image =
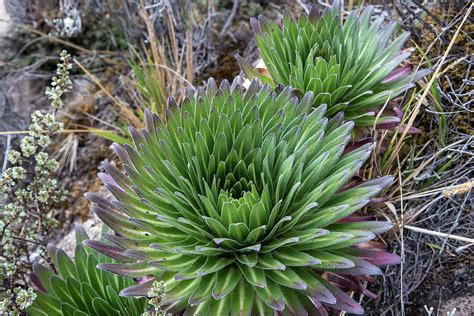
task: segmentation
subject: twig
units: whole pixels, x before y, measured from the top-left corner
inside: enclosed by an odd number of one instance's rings
[[[95,131],[101,131],[101,129],[95,129],[91,128],[89,129],[65,129],[61,131],[56,131],[52,133],[55,134],[59,134],[78,133],[91,133]],[[27,134],[30,132],[28,131],[7,131],[5,132],[0,132],[0,135],[18,135]]]
[[[186,78],[188,82],[192,82],[193,80],[193,73],[194,75],[193,68],[194,70],[193,63],[193,19],[191,13],[191,4],[189,0],[188,1],[187,5],[188,19],[188,23],[186,33]]]
[[[80,51],[84,53],[88,53],[93,54],[93,53],[100,54],[105,54],[112,55],[116,54],[116,52],[110,51],[96,50],[92,51],[81,46],[77,45],[73,43],[59,38],[45,33],[41,31],[35,29],[27,25],[20,24],[13,22],[9,21],[9,23],[23,30],[30,32],[43,38],[45,38],[63,45],[66,46],[70,47],[78,51]],[[0,21],[5,21],[4,19],[0,19]]]
[[[8,153],[10,149],[11,141],[11,136],[9,133],[7,136],[7,141],[6,146],[3,163],[2,168],[2,175],[3,175],[7,167],[8,163]]]
[[[302,7],[306,14],[308,14],[310,11],[308,7],[303,1],[299,0],[297,0],[297,3]]]
[[[413,231],[430,235],[439,237],[448,238],[473,244],[474,244],[474,239],[461,236],[448,234],[425,229],[408,225],[403,226],[403,227]]]
[[[239,0],[234,0],[233,3],[233,8],[232,6],[231,12],[219,35],[221,37],[224,35],[228,28],[231,24],[235,16],[240,5]]]
[[[404,209],[405,205],[404,205],[402,185],[401,186],[402,181],[401,172],[399,172],[399,178],[398,180],[400,184],[399,189],[400,187],[400,221],[401,225],[400,228],[401,250],[400,274],[400,294],[401,314],[405,316],[404,307],[404,290],[403,286],[404,286],[403,282],[404,264],[405,256],[404,233],[404,215],[405,217]],[[397,157],[398,167],[400,170],[400,160],[398,154]]]

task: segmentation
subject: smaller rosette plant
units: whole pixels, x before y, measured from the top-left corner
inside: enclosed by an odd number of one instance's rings
[[[427,74],[426,69],[413,74],[411,65],[403,64],[411,53],[402,49],[409,36],[407,31],[391,40],[397,29],[395,22],[384,26],[384,17],[379,17],[371,24],[372,6],[367,6],[359,17],[355,10],[343,21],[340,12],[340,2],[337,1],[320,16],[315,5],[308,15],[302,15],[297,21],[289,14],[285,14],[281,23],[268,20],[261,16],[257,19],[251,18],[251,24],[256,36],[256,42],[267,71],[260,74],[238,56],[236,56],[245,74],[251,79],[256,77],[273,85],[280,84],[294,88],[302,94],[311,91],[315,94],[314,107],[324,104],[328,106],[327,115],[332,116],[343,110],[346,119],[354,121],[357,126],[371,126],[375,124],[385,128],[396,126],[400,121],[400,117],[383,115],[377,117],[378,113],[386,103],[412,87],[414,82]]]
[[[75,257],[72,261],[62,249],[50,246],[47,250],[51,259],[54,269],[50,269],[38,263],[34,264],[31,280],[36,286],[36,301],[27,309],[28,315],[51,316],[75,315],[79,316],[94,315],[117,315],[121,316],[132,315],[141,315],[146,311],[148,304],[146,298],[126,298],[119,295],[120,289],[137,284],[133,279],[112,274],[99,270],[95,267],[101,263],[111,263],[113,260],[82,245],[82,242],[89,238],[81,225],[76,230],[76,240]]]
[[[89,241],[88,246],[122,262],[98,265],[99,269],[143,280],[140,284],[123,289],[121,296],[147,296],[154,283],[162,282],[166,293],[159,306],[167,313],[190,315],[258,315],[295,314],[324,315],[331,309],[363,314],[363,308],[345,292],[359,291],[372,296],[362,285],[365,276],[382,274],[380,267],[399,262],[399,257],[384,251],[372,240],[392,227],[391,223],[354,215],[393,180],[390,176],[355,184],[351,180],[371,153],[372,143],[353,149],[347,147],[354,123],[325,118],[325,105],[313,110],[313,97],[310,91],[300,100],[287,88],[279,92],[254,80],[244,93],[238,78],[230,85],[225,80],[218,89],[213,79],[209,81],[206,89],[188,90],[183,104],[179,107],[170,98],[166,121],[146,112],[146,128],[140,131],[130,128],[135,147],[114,145],[123,166],[125,173],[110,164],[103,165],[108,176],[101,176],[114,198],[108,199],[92,194],[86,195],[93,203],[92,210],[116,233],[103,235],[115,246]]]

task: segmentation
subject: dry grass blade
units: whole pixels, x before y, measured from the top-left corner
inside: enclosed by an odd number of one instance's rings
[[[74,59],[74,61],[85,74],[98,86],[101,90],[112,102],[112,104],[116,106],[118,110],[122,111],[121,114],[125,116],[134,127],[143,127],[143,124],[139,117],[136,116],[128,105],[125,104],[121,101],[113,96],[101,83],[99,79],[95,76],[81,64],[78,60]]]
[[[141,82],[137,83],[148,91],[155,91],[153,103],[160,108],[159,113],[163,113],[166,109],[166,97],[171,96],[176,98],[179,103],[182,98],[182,92],[185,85],[192,86],[193,76],[193,31],[191,13],[188,14],[188,19],[185,44],[181,53],[179,47],[176,35],[173,17],[165,7],[164,11],[168,32],[166,37],[159,41],[153,24],[142,1],[141,0],[140,15],[146,26],[149,43],[149,47],[143,46],[144,58],[134,51],[140,67],[133,67],[135,75],[141,78]],[[169,42],[169,48],[165,48],[165,41]],[[185,65],[182,61],[186,58]],[[183,71],[184,65],[187,68]]]
[[[107,63],[114,64],[120,63],[116,59],[104,57],[104,55],[112,56],[117,54],[117,52],[105,50],[91,50],[84,47],[50,34],[45,33],[31,26],[17,23],[1,18],[0,19],[1,22],[6,22],[20,29],[26,33],[38,35],[41,38],[54,42],[66,47],[69,47],[82,53],[93,55],[97,58]]]
[[[140,58],[140,63],[143,70],[147,69],[147,62],[152,64],[155,68],[154,75],[156,75],[156,84],[159,85],[158,90],[163,93],[166,89],[165,83],[166,81],[166,73],[158,66],[162,63],[166,64],[166,57],[165,59],[161,51],[159,51],[156,36],[154,29],[144,5],[143,0],[140,0],[140,15],[145,23],[147,29],[149,40],[150,46],[149,50],[144,47],[144,51],[146,56],[144,60]],[[161,106],[162,114],[166,109],[165,101],[160,104],[156,104],[156,106]]]
[[[67,164],[69,173],[73,172],[76,163],[77,157],[77,153],[79,140],[77,135],[71,132],[60,144],[55,156],[59,159],[60,169],[63,169]]]
[[[408,176],[401,182],[400,186],[393,190],[389,195],[391,199],[398,191],[399,193],[399,189],[404,187],[407,183],[418,175],[433,161],[441,154],[449,150],[450,149],[455,147],[463,142],[463,140],[460,140],[456,142],[449,145],[435,153],[428,159],[422,163]]]
[[[406,228],[416,232],[444,238],[448,238],[473,244],[474,244],[474,239],[461,236],[454,235],[443,233],[421,228],[408,225],[404,225],[404,228]]]
[[[410,128],[413,124],[420,110],[422,104],[429,93],[431,88],[433,84],[437,79],[442,67],[458,36],[461,30],[471,13],[474,4],[471,3],[455,33],[449,44],[429,82],[425,87],[422,95],[418,101],[410,117],[408,122],[403,130],[402,134],[400,138],[394,148],[388,161],[388,165],[391,165],[395,159],[404,143],[404,140]]]
[[[189,83],[193,82],[193,75],[194,77],[193,68],[193,20],[191,14],[189,14],[188,25],[188,27],[186,33],[186,78],[188,82]]]
[[[397,155],[397,160],[399,172],[398,173],[398,178],[400,194],[400,232],[401,249],[400,276],[400,300],[401,312],[403,316],[405,314],[404,297],[404,289],[403,278],[405,259],[404,231],[405,220],[404,203],[402,185],[402,179],[401,177],[402,173],[400,170],[401,167],[399,158]]]

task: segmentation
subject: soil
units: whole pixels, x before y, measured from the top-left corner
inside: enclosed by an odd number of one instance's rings
[[[471,316],[474,312],[474,258],[469,259],[459,260],[459,256],[437,266],[436,268],[429,272],[424,281],[410,297],[412,304],[407,306],[407,315],[417,315],[424,310],[424,305],[431,307],[438,311],[438,315],[444,315],[455,307],[457,310],[456,316]]]
[[[216,47],[217,51],[216,52],[217,57],[215,63],[204,69],[202,73],[197,77],[196,82],[199,83],[207,80],[208,78],[213,77],[218,84],[225,79],[232,81],[233,78],[240,73],[240,68],[236,61],[235,56],[236,54],[243,55],[249,43],[249,38],[252,38],[252,32],[247,23],[239,23],[233,26],[230,31],[233,35],[224,35],[222,43],[224,44]]]

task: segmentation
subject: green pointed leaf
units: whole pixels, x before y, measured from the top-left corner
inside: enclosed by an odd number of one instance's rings
[[[297,250],[292,247],[283,247],[285,248],[280,248],[272,253],[275,258],[287,266],[312,266],[320,264],[322,261],[314,257],[308,253]]]
[[[50,280],[50,283],[55,295],[60,302],[63,303],[67,303],[73,306],[75,306],[75,302],[74,301],[71,297],[66,284],[62,279],[56,276],[52,276]]]
[[[72,277],[67,277],[66,282],[67,288],[71,298],[73,299],[78,310],[83,311],[88,311],[87,304],[84,302],[83,297],[81,291],[81,284],[76,280]]]
[[[256,268],[251,268],[244,264],[242,264],[238,262],[238,266],[247,281],[248,282],[256,287],[263,288],[267,286],[267,283],[264,270]]]
[[[199,286],[195,289],[194,293],[189,298],[188,302],[191,306],[198,305],[204,302],[210,298],[217,278],[218,277],[218,273],[214,273],[207,275],[203,276],[200,280]]]
[[[236,289],[232,292],[231,297],[231,315],[235,315],[250,316],[252,313],[254,297],[254,293],[253,288],[249,283],[242,279]]]
[[[242,275],[240,271],[236,266],[233,266],[228,269],[223,270],[219,271],[215,284],[212,290],[212,295],[214,299],[218,300],[230,293],[236,286],[241,279]]]
[[[87,313],[83,313],[71,305],[67,303],[62,303],[61,306],[62,315],[76,315],[76,313],[80,315],[81,312],[82,314],[83,315],[88,315]]]
[[[177,301],[184,299],[186,299],[191,296],[199,285],[200,279],[199,277],[198,279],[197,279],[178,281],[176,286],[167,292],[166,299],[163,303],[163,304],[167,304],[172,302]]]
[[[236,257],[239,262],[251,268],[255,267],[255,266],[257,263],[258,257],[258,253],[254,252],[253,253],[241,254],[236,254]]]
[[[274,258],[270,252],[266,253],[260,253],[258,257],[258,260],[256,266],[257,268],[267,270],[285,270],[286,266],[282,263]]]
[[[228,227],[232,224],[235,223],[239,223],[241,220],[237,208],[234,204],[230,202],[223,203],[221,216],[222,220],[222,224],[225,226],[223,227]]]
[[[267,212],[262,202],[259,202],[253,206],[250,215],[249,222],[250,226],[250,230],[252,230],[258,227],[265,225],[267,222]]]
[[[247,239],[247,238],[250,233],[249,228],[243,223],[233,223],[229,225],[229,232],[232,238],[238,242],[240,243]]]
[[[61,310],[61,306],[60,308],[61,303],[60,301],[42,292],[37,292],[37,298],[32,306],[37,309],[49,316],[49,315],[56,316],[60,316],[62,315]]]
[[[97,297],[92,299],[92,303],[95,314],[97,315],[112,316],[117,315],[121,312],[112,308],[111,308],[110,304],[101,298]]]
[[[265,304],[274,309],[278,311],[283,311],[285,306],[284,299],[283,295],[280,289],[280,286],[275,283],[271,281],[267,280],[267,286],[263,288],[255,287],[255,291],[258,296]]]
[[[342,256],[339,256],[328,252],[316,250],[312,250],[307,252],[312,256],[320,260],[321,262],[313,268],[320,269],[338,269],[351,268],[355,266],[354,262]]]
[[[64,279],[71,276],[75,276],[76,272],[76,270],[73,262],[72,261],[62,249],[57,249],[56,252],[56,263],[55,261],[58,270],[60,274]]]
[[[209,315],[229,315],[230,310],[231,306],[231,302],[230,295],[228,295],[219,300],[211,300]]]
[[[276,283],[285,287],[291,288],[299,290],[306,290],[307,285],[298,275],[294,270],[288,267],[284,270],[272,270],[266,271],[266,276]]]

